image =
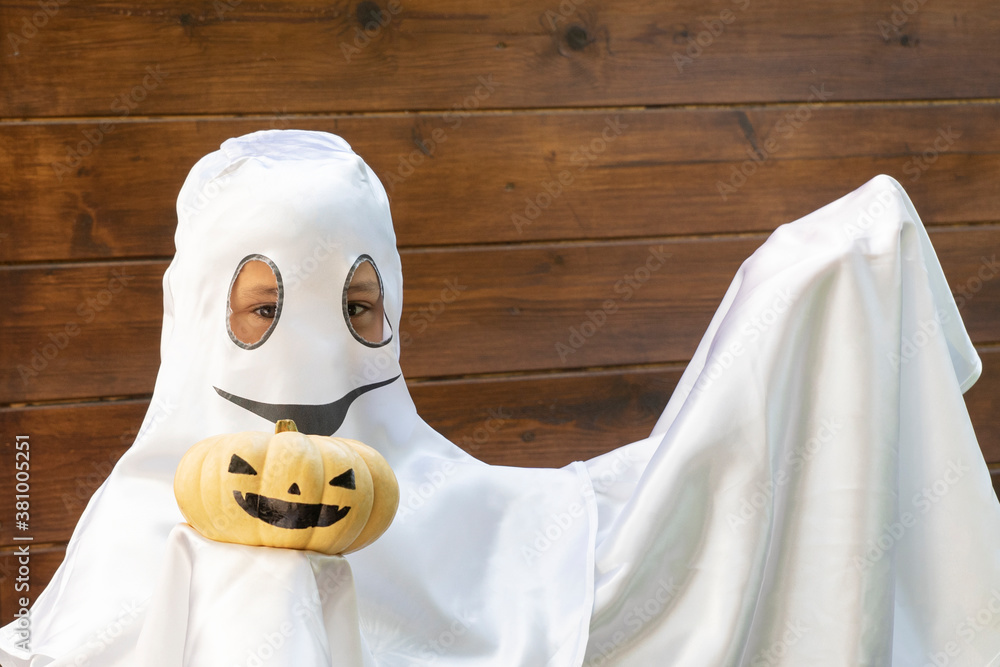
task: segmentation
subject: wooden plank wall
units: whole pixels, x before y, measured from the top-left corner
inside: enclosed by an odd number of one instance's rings
[[[0,9],[0,314],[0,429],[3,444],[0,489],[0,614],[12,614],[14,436],[28,434],[32,444],[32,598],[45,586],[87,500],[131,441],[148,404],[158,363],[162,273],[173,251],[174,199],[189,166],[228,137],[263,128],[316,128],[340,133],[372,164],[391,194],[406,280],[404,368],[418,407],[431,424],[488,462],[558,466],[642,437],[651,429],[738,265],[776,227],[837,198],[879,173],[891,173],[906,186],[928,226],[986,370],[966,399],[987,460],[1000,472],[1000,283],[992,266],[1000,239],[1000,8],[994,0],[828,2],[824,0],[508,0],[499,4],[458,0],[271,1],[219,0],[70,2],[1,0]],[[558,348],[608,298],[620,306],[584,345],[568,354]],[[653,252],[669,257],[627,300],[620,285]]]

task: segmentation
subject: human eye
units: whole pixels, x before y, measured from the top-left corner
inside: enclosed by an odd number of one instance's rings
[[[277,304],[271,303],[267,304],[263,304],[256,307],[251,312],[261,318],[271,320],[276,317],[277,309]]]
[[[347,313],[349,317],[354,318],[363,314],[371,309],[371,306],[365,303],[356,301],[349,301],[347,305]]]

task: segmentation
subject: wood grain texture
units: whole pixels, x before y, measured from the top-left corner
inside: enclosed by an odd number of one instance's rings
[[[400,331],[403,369],[409,379],[548,369],[563,369],[685,361],[690,357],[739,265],[762,242],[763,237],[519,246],[491,246],[402,253],[406,289]],[[162,306],[160,282],[165,262],[134,262],[0,268],[0,286],[8,297],[9,316],[0,321],[0,346],[12,362],[0,370],[0,403],[150,393],[157,367]],[[996,342],[1000,326],[1000,279],[980,279],[991,260],[991,249],[1000,247],[1000,227],[984,226],[966,229],[946,228],[931,235],[952,289],[967,294],[961,312],[975,343]]]
[[[14,460],[15,435],[28,436],[30,459],[30,530],[26,532],[38,543],[66,541],[88,501],[110,473],[115,463],[133,441],[145,413],[146,401],[98,402],[81,405],[0,409],[0,432],[5,436],[0,448],[5,463],[0,480],[0,493],[6,498],[14,498],[14,470],[6,463]],[[0,545],[12,545],[13,525],[5,519],[0,526]]]
[[[98,3],[59,3],[47,14],[33,2],[7,2],[0,9],[3,66],[0,82],[0,117],[117,116],[122,114],[265,113],[438,109],[648,105],[808,100],[813,86],[826,85],[841,101],[1000,97],[1000,52],[993,48],[1000,25],[1000,13],[994,0],[959,0],[945,4],[927,3],[894,21],[893,6],[871,0],[833,6],[821,0],[788,3],[781,0],[682,0],[677,2],[573,0],[543,4],[516,0],[494,7],[463,0],[413,2],[378,0],[378,8],[341,1],[320,5],[289,1],[259,2],[193,0],[140,3],[112,0]]]
[[[0,290],[15,297],[9,315],[0,320],[0,346],[7,361],[0,374],[0,404],[36,400],[113,396],[151,392],[159,362],[158,343],[163,314],[161,281],[166,262],[123,262],[76,265],[48,265],[10,268],[0,267]]]
[[[410,390],[419,413],[430,425],[474,456],[491,464],[533,467],[560,467],[577,460],[585,460],[648,436],[674,389],[683,369],[655,367],[629,370],[612,369],[508,378],[484,378],[468,380],[427,381],[413,384]]]
[[[173,253],[176,196],[190,166],[228,137],[262,129],[298,127],[341,133],[379,174],[391,197],[400,247],[769,231],[837,199],[879,173],[893,174],[907,189],[927,225],[1000,221],[1000,103],[957,105],[845,105],[813,110],[796,106],[481,114],[463,119],[429,115],[362,116],[120,122],[0,123],[0,221],[9,237],[0,241],[0,262],[14,262],[168,256]]]

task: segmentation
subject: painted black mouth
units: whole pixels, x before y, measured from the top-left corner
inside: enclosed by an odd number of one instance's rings
[[[244,494],[234,489],[233,494],[240,507],[248,514],[273,526],[290,529],[320,528],[329,526],[344,518],[350,510],[349,506],[341,508],[336,505],[315,504],[290,502],[251,493]]]
[[[398,375],[391,379],[359,387],[351,391],[343,397],[330,403],[321,405],[297,404],[275,404],[257,401],[232,394],[217,387],[213,387],[221,397],[249,411],[273,422],[283,419],[292,419],[300,432],[319,435],[333,435],[341,426],[352,403],[363,394],[398,380],[402,376]]]

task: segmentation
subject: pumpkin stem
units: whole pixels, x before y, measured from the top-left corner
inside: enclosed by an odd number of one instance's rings
[[[276,434],[288,431],[299,432],[294,421],[289,419],[281,419],[276,422],[275,427],[275,432]]]

